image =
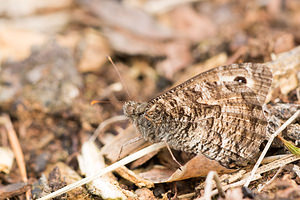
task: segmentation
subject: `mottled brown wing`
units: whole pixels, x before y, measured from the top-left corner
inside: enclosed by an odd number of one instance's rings
[[[198,101],[202,103],[206,103],[208,104],[218,102],[226,101],[230,98],[238,98],[234,96],[236,92],[243,92],[242,90],[246,87],[254,93],[259,105],[263,104],[270,88],[272,80],[272,74],[270,70],[266,65],[262,64],[246,63],[240,64],[233,64],[225,66],[221,66],[205,72],[200,74],[173,88],[148,102],[150,107],[152,103],[156,102],[160,99],[165,99],[165,97],[175,96],[171,94],[182,91],[190,91],[192,96],[196,93],[200,93]],[[215,87],[216,85],[228,87],[227,88],[232,91],[231,96],[222,94],[228,91],[223,87]],[[235,84],[245,80],[243,78],[247,79],[245,84]],[[234,85],[230,87],[233,82]]]
[[[269,68],[262,64],[257,64],[246,63],[242,64],[233,64],[216,68],[198,75],[194,77],[150,101],[147,106],[146,111],[146,116],[155,123],[160,123],[160,126],[169,126],[170,121],[178,121],[173,125],[180,127],[174,131],[170,130],[165,139],[171,147],[185,151],[192,152],[200,152],[212,159],[216,160],[227,167],[234,163],[233,165],[244,165],[250,160],[254,158],[259,151],[259,147],[265,138],[265,130],[267,123],[262,110],[262,106],[268,93],[272,80],[272,74]],[[162,138],[158,134],[156,137]]]

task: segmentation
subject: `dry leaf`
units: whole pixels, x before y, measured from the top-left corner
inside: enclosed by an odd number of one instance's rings
[[[43,44],[46,40],[46,35],[34,31],[18,29],[13,29],[6,27],[2,27],[0,30],[0,44],[1,48],[0,61],[2,63],[8,60],[11,61],[19,61],[26,58],[30,55],[31,51],[31,49],[35,46],[39,46]]]
[[[178,169],[164,182],[171,182],[190,178],[202,176],[206,176],[207,175],[209,171],[215,171],[220,175],[226,173],[230,173],[235,171],[237,171],[232,169],[228,169],[222,166],[216,161],[208,159],[208,158],[201,154],[199,154],[186,163],[184,166],[179,169]]]
[[[113,173],[108,173],[92,181],[86,185],[88,189],[92,194],[97,195],[104,199],[127,199],[127,198],[123,193],[115,178],[112,174]],[[88,141],[83,144],[82,149],[82,154],[78,156],[78,159],[81,172],[87,176],[91,176],[93,175],[101,169],[105,168],[105,164],[103,156],[101,155],[99,150],[96,146],[94,142]]]
[[[7,19],[1,18],[0,21],[0,29],[17,29],[28,30],[47,33],[47,34],[56,33],[64,29],[66,25],[70,22],[72,14],[67,10],[62,10],[64,11],[59,11],[51,13],[47,13],[42,15],[39,15],[24,17],[13,19]]]
[[[164,40],[172,38],[172,32],[165,27],[157,23],[157,21],[151,16],[144,12],[129,5],[122,4],[122,1],[106,0],[88,0],[90,1],[79,0],[79,3],[88,9],[90,12],[99,17],[100,20],[107,25],[124,29],[140,37],[145,37],[151,39],[160,40]]]
[[[104,64],[108,61],[107,58],[111,53],[110,48],[107,41],[106,40],[100,33],[92,29],[86,29],[84,35],[79,44],[80,53],[80,60],[78,66],[79,71],[83,73],[86,72],[98,71],[103,65]]]
[[[22,16],[34,14],[36,12],[41,12],[43,9],[48,11],[50,10],[65,9],[70,6],[71,6],[72,2],[72,0],[62,0],[58,1],[46,0],[41,1],[39,0],[25,0],[27,1],[19,0],[12,0],[8,1],[4,0],[0,0],[0,14],[3,15],[13,17],[13,18],[18,17],[22,17]]]
[[[121,158],[122,158],[136,150],[143,144],[146,142],[143,140],[138,141],[131,144],[126,145],[126,142],[130,141],[130,140],[135,138],[139,135],[136,130],[134,126],[129,126],[126,130],[119,129],[119,133],[111,142],[106,144],[105,146],[101,148],[101,154],[103,155],[112,162],[114,162]],[[123,147],[122,152],[120,152],[121,147]]]

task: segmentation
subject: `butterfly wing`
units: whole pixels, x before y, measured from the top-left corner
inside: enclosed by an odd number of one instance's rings
[[[244,165],[258,153],[259,147],[265,138],[265,130],[267,123],[262,110],[262,106],[268,93],[272,80],[272,74],[269,68],[262,64],[256,64],[247,63],[243,64],[234,64],[226,66],[222,66],[200,74],[183,83],[150,101],[146,109],[145,115],[152,124],[149,133],[154,139],[159,141],[164,140],[173,148],[189,152],[198,153],[200,152],[228,167],[232,165]]]

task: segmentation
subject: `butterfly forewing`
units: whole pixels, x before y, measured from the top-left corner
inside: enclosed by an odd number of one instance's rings
[[[266,65],[246,63],[244,64],[235,64],[216,68],[198,75],[159,96],[148,102],[140,114],[133,116],[129,116],[133,121],[146,140],[155,142],[162,141],[166,141],[171,148],[193,153],[202,153],[210,158],[218,161],[225,166],[228,167],[245,165],[255,157],[259,151],[259,147],[265,138],[266,120],[262,111],[262,107],[271,84],[272,78],[271,72]],[[137,103],[135,106],[139,107]]]

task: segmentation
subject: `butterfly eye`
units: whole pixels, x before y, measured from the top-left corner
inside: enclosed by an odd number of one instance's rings
[[[234,78],[234,81],[238,81],[237,82],[246,84],[247,82],[246,78],[241,76],[238,76]]]

